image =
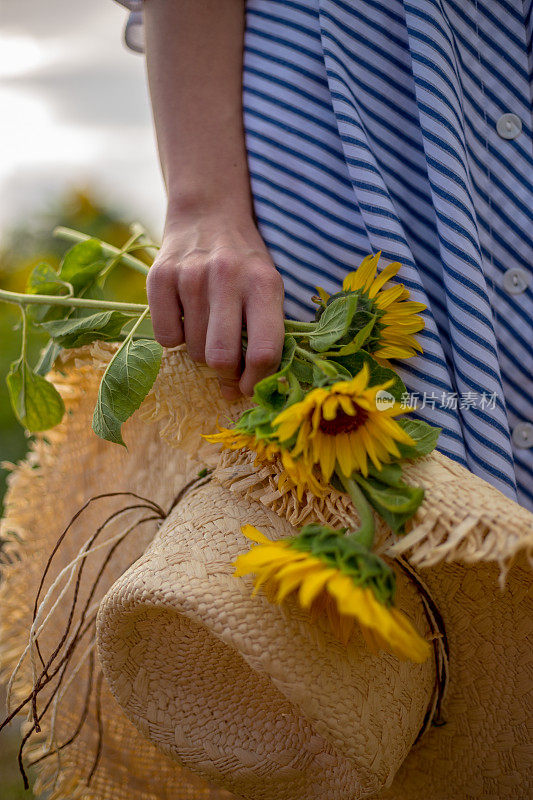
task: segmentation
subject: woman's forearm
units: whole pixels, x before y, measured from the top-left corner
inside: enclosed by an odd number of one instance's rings
[[[213,206],[228,205],[238,214],[252,214],[242,116],[242,67],[244,24],[244,0],[147,0],[144,6],[145,21],[147,70],[160,158],[170,208],[185,213],[189,211],[209,211]]]
[[[148,76],[161,163],[168,196],[167,216],[161,250],[147,277],[147,291],[155,337],[162,345],[173,346],[186,342],[192,360],[208,363],[218,373],[223,394],[230,400],[242,393],[251,394],[256,382],[275,370],[279,364],[284,338],[282,281],[254,221],[242,116],[242,71],[244,24],[244,0],[148,0],[144,3]],[[244,363],[242,356],[242,328],[247,330],[247,345]]]

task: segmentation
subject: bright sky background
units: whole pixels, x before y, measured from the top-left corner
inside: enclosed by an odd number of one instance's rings
[[[147,91],[143,56],[127,50],[122,41],[127,11],[112,0],[2,0],[0,19],[0,239],[6,227],[43,209],[71,185],[91,187],[101,200],[146,224],[159,237],[162,227],[164,208],[164,195],[155,146]]]

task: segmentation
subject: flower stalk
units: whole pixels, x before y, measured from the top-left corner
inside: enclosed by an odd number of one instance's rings
[[[287,332],[294,334],[300,334],[304,335],[314,330],[316,326],[314,322],[300,322],[295,320],[287,319],[285,321],[285,328]]]
[[[360,527],[349,534],[350,538],[360,543],[370,551],[373,547],[375,532],[375,526],[373,513],[369,504],[358,485],[349,477],[344,474],[337,464],[336,473],[340,480],[346,492],[350,497],[359,516],[360,522]]]
[[[146,304],[126,303],[115,301],[98,300],[94,299],[68,296],[47,295],[41,294],[37,295],[13,292],[6,290],[0,289],[0,300],[21,306],[34,305],[50,305],[67,307],[90,308],[102,310],[116,310],[127,314],[129,313],[133,314],[142,313],[149,308]]]

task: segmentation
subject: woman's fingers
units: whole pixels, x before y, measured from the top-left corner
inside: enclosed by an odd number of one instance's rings
[[[206,363],[205,350],[205,345],[209,316],[209,304],[207,294],[207,271],[205,265],[200,262],[191,261],[180,264],[178,275],[178,290],[184,317],[184,330],[187,349],[191,359],[200,363]]]
[[[206,363],[217,373],[221,386],[222,395],[229,400],[237,399],[241,394],[238,384],[241,372],[242,352],[242,301],[240,295],[235,293],[230,294],[216,292],[210,302],[210,312],[205,347]]]
[[[273,267],[256,276],[252,289],[245,302],[245,313],[248,342],[245,361],[245,368],[239,383],[242,394],[252,395],[255,384],[263,378],[276,371],[280,363],[284,340],[283,285],[281,277]]]
[[[148,273],[146,285],[148,300],[155,338],[162,346],[173,347],[183,343],[184,339],[184,333],[181,318],[182,314],[177,292],[176,271],[176,263],[171,259],[162,259],[154,263]]]

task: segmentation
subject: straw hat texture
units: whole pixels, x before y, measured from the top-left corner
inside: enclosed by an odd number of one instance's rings
[[[10,542],[0,590],[0,654],[6,676],[15,671],[9,690],[13,710],[33,693],[41,731],[30,736],[25,750],[26,762],[38,761],[37,793],[46,791],[51,800],[355,800],[372,796],[384,800],[523,800],[533,797],[531,681],[533,515],[438,452],[405,466],[406,481],[425,487],[425,498],[404,538],[396,538],[377,520],[376,550],[396,569],[398,585],[397,604],[421,634],[434,641],[435,656],[422,664],[400,661],[393,654],[370,654],[357,627],[346,646],[335,637],[326,615],[313,618],[290,596],[280,605],[271,604],[262,591],[252,596],[252,577],[235,578],[231,561],[249,548],[240,526],[251,523],[273,540],[295,533],[294,526],[317,520],[337,528],[358,517],[347,496],[333,492],[323,499],[278,492],[274,464],[256,466],[253,454],[220,452],[199,436],[238,416],[250,401],[225,402],[213,372],[190,361],[183,347],[166,350],[157,381],[139,410],[122,428],[128,450],[98,439],[90,426],[101,374],[117,346],[97,343],[63,353],[52,376],[68,410],[60,426],[34,437],[28,458],[11,471],[2,536]],[[50,556],[62,532],[85,503],[81,512]],[[22,731],[32,730],[31,712]]]

